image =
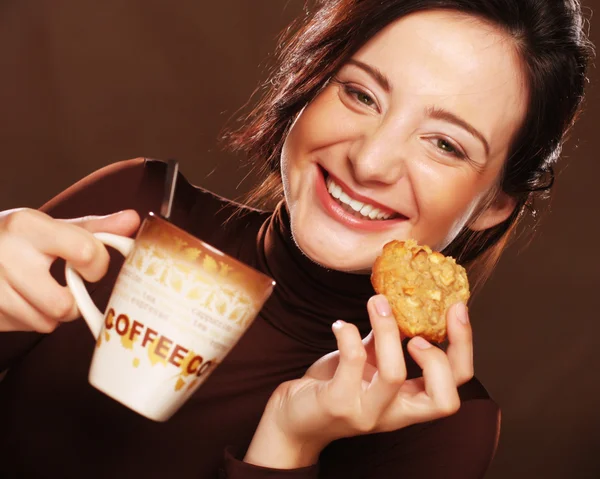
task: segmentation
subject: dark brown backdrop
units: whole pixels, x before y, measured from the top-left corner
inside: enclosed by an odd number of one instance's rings
[[[87,173],[111,162],[137,156],[180,159],[184,173],[193,182],[233,198],[251,187],[252,177],[236,188],[248,171],[239,167],[239,160],[215,150],[215,139],[224,122],[244,103],[264,73],[263,64],[276,43],[276,33],[301,10],[302,0],[225,0],[218,2],[183,0],[168,2],[157,0],[5,0],[0,3],[0,210],[21,206],[37,206]],[[600,165],[593,140],[600,111],[596,74],[593,70],[587,110],[566,153],[568,165],[559,176],[552,208],[532,246],[523,251],[518,243],[505,255],[497,272],[474,304],[477,373],[503,408],[503,429],[498,453],[489,478],[600,478],[599,448],[600,361],[595,343],[600,334],[597,308],[600,262],[597,244]],[[586,0],[590,8],[598,0]]]

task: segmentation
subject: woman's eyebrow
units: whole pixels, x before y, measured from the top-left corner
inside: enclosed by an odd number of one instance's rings
[[[391,84],[389,80],[380,70],[373,66],[360,61],[355,59],[351,59],[346,63],[356,66],[364,71],[370,75],[383,89],[386,93],[390,93],[392,91]]]
[[[428,117],[445,121],[453,124],[463,129],[481,142],[485,148],[486,156],[489,156],[490,150],[489,143],[483,134],[473,126],[463,119],[451,112],[442,108],[430,107],[427,112]]]

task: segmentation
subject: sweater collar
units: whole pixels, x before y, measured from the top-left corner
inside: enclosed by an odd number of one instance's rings
[[[369,275],[348,273],[326,268],[314,262],[303,253],[294,241],[291,229],[289,213],[286,204],[282,201],[262,226],[258,235],[258,253],[259,267],[272,277],[277,283],[272,296],[265,305],[261,314],[266,320],[286,334],[307,345],[326,351],[337,349],[331,326],[336,320],[341,319],[357,326],[363,337],[371,330],[366,305],[368,298],[374,294]]]

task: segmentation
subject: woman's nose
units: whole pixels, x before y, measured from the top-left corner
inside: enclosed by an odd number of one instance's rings
[[[378,184],[392,185],[399,181],[405,173],[405,160],[406,144],[402,137],[402,132],[390,125],[380,124],[377,128],[364,132],[355,140],[350,149],[349,160],[355,180],[362,185]]]

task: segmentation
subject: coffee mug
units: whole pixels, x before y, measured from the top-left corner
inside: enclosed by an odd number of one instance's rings
[[[105,313],[101,313],[92,300],[80,276],[70,265],[66,265],[66,280],[81,313],[96,339],[96,346],[89,373],[89,382],[96,388],[133,410],[155,421],[165,421],[174,414],[207,378],[246,331],[273,290],[275,283],[272,279],[209,245],[151,212],[145,219],[135,239],[104,233],[94,235],[103,243],[116,249],[126,258],[116,282]]]

